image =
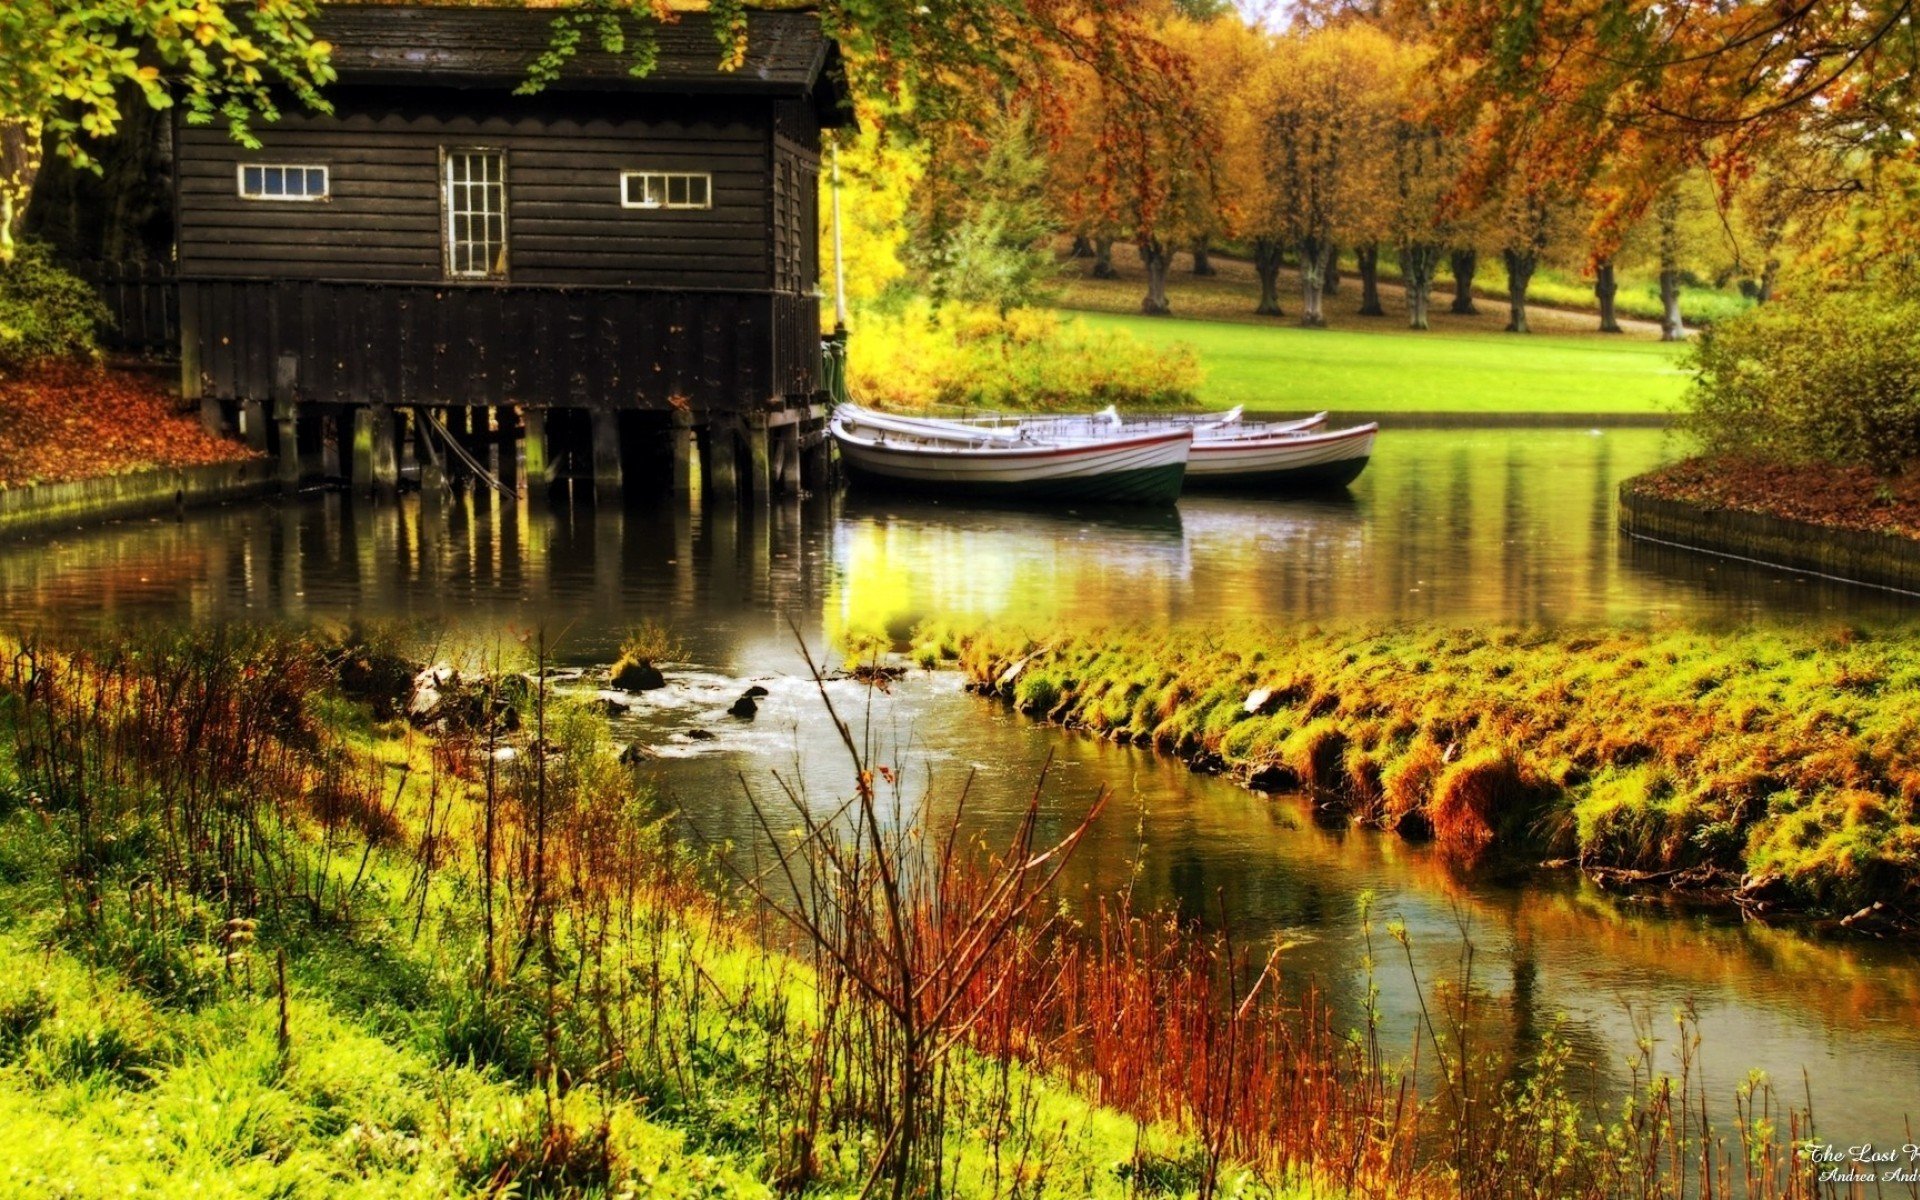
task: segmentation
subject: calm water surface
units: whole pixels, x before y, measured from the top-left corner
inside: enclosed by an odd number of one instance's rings
[[[14,627],[357,616],[414,618],[480,637],[545,628],[563,660],[585,666],[610,661],[622,631],[646,618],[671,626],[691,659],[620,721],[622,737],[659,747],[658,781],[707,838],[752,838],[745,790],[772,791],[776,770],[824,809],[845,795],[849,772],[796,646],[795,632],[816,650],[848,628],[903,631],[930,614],[1034,623],[1238,619],[1698,625],[1717,630],[1780,620],[1906,626],[1920,621],[1920,601],[1623,541],[1613,526],[1616,484],[1671,452],[1664,434],[1646,431],[1389,432],[1350,500],[1302,502],[1192,499],[1164,518],[1124,519],[1074,511],[1015,512],[853,497],[759,515],[480,500],[366,507],[331,497],[241,507],[0,545],[0,618]],[[1041,728],[968,695],[946,674],[916,675],[886,696],[834,684],[830,694],[902,776],[902,803],[942,812],[970,776],[969,819],[995,831],[1013,822],[1049,755],[1048,820],[1063,831],[1104,787],[1116,798],[1070,870],[1072,888],[1107,894],[1134,878],[1136,895],[1212,922],[1224,913],[1239,937],[1287,936],[1290,978],[1316,980],[1348,1019],[1358,1020],[1365,990],[1357,912],[1363,893],[1376,896],[1379,920],[1405,921],[1425,980],[1456,973],[1463,939],[1474,945],[1474,983],[1492,998],[1489,1036],[1523,1048],[1558,1027],[1601,1092],[1620,1089],[1638,1025],[1671,1039],[1673,1010],[1693,1004],[1720,1113],[1748,1068],[1766,1069],[1797,1099],[1805,1071],[1824,1131],[1839,1142],[1907,1140],[1900,1114],[1920,1111],[1920,963],[1912,949],[1810,936],[1612,898],[1576,879],[1494,880],[1456,873],[1425,849],[1384,835],[1319,829],[1294,802],[1256,797],[1138,751]],[[1407,967],[1389,960],[1377,975],[1390,1037],[1410,1037],[1416,1007]],[[733,722],[723,711],[749,678],[771,691],[755,723]]]

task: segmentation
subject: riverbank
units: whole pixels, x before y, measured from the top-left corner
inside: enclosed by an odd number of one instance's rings
[[[496,674],[426,673],[382,636],[226,629],[89,643],[12,645],[0,690],[0,1115],[0,1179],[21,1193],[169,1194],[188,1178],[206,1195],[844,1196],[869,1195],[902,1138],[913,1138],[906,1193],[974,1197],[1480,1195],[1517,1176],[1579,1200],[1667,1191],[1697,1171],[1726,1180],[1725,1147],[1679,1115],[1699,1101],[1685,1074],[1607,1113],[1588,1139],[1559,1045],[1441,1054],[1432,1093],[1375,1036],[1333,1023],[1314,992],[1282,987],[1284,946],[1267,953],[1103,906],[1068,921],[1005,898],[1040,895],[1054,850],[1027,838],[979,860],[949,833],[851,842],[822,827],[743,876],[764,904],[725,898],[614,751],[601,708],[548,691],[545,671],[498,670],[539,645],[475,648]],[[1791,1145],[1740,1124],[1736,1154],[1781,1173],[1755,1196],[1784,1196],[1805,1174]],[[893,884],[904,853],[922,853],[934,891]],[[1433,1037],[1453,1042],[1452,1018],[1438,1009]]]
[[[1691,458],[1624,481],[1620,489],[1622,529],[1634,536],[1920,594],[1920,472],[1911,470],[1889,479],[1862,467],[1796,466],[1723,458]]]
[[[963,636],[929,631],[922,657],[955,657],[973,685],[1035,717],[1181,756],[1198,770],[1227,772],[1258,791],[1307,793],[1323,814],[1433,839],[1462,861],[1562,862],[1617,886],[1666,888],[1737,905],[1757,916],[1803,914],[1879,932],[1920,931],[1920,648],[1910,638],[1853,631],[1760,633],[1477,631],[1234,627],[1209,632],[988,630]]]
[[[189,1178],[203,1195],[460,1195],[722,1197],[860,1194],[885,1142],[890,1058],[862,1000],[821,983],[818,966],[769,948],[774,931],[697,881],[698,867],[616,761],[600,718],[515,677],[416,691],[412,666],[378,642],[232,631],[100,644],[80,653],[24,645],[0,693],[0,1191],[28,1194],[172,1194]],[[1009,1062],[987,1070],[966,1051],[941,1059],[941,1167],[947,1194],[1128,1197],[1139,1174],[1189,1181],[1203,1155],[1192,1129],[1091,1104],[1065,1083]]]
[[[123,518],[242,498],[274,487],[268,460],[241,443],[207,433],[151,370],[60,362],[0,380],[0,533],[16,533]]]

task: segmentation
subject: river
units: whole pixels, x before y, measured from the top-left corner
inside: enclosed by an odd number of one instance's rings
[[[621,739],[647,743],[663,756],[647,770],[703,837],[745,842],[754,836],[747,795],[773,796],[776,772],[822,808],[846,795],[850,769],[800,657],[852,629],[901,635],[924,615],[1020,622],[1399,621],[1576,625],[1685,624],[1716,630],[1780,621],[1906,626],[1920,619],[1920,600],[1624,541],[1612,521],[1616,484],[1673,452],[1659,431],[1388,431],[1368,472],[1343,501],[1186,500],[1166,517],[1118,519],[1096,512],[1014,512],[855,497],[784,506],[762,515],[474,498],[368,506],[335,495],[241,506],[0,544],[0,619],[14,628],[229,619],[405,618],[471,638],[518,637],[543,628],[562,663],[605,665],[630,626],[656,620],[684,642],[688,660],[616,722]],[[1792,1101],[1810,1090],[1824,1136],[1839,1143],[1908,1141],[1902,1114],[1920,1111],[1920,960],[1911,947],[1823,937],[1612,896],[1571,877],[1485,878],[1451,869],[1427,849],[1385,834],[1323,829],[1292,799],[1258,797],[1143,752],[1040,727],[963,691],[954,673],[915,673],[884,695],[840,682],[828,694],[901,777],[900,800],[939,819],[971,777],[967,819],[995,832],[1016,818],[1046,761],[1049,826],[1064,830],[1103,788],[1115,797],[1070,869],[1067,886],[1091,896],[1133,883],[1136,899],[1233,925],[1237,939],[1287,937],[1286,978],[1317,983],[1343,1019],[1358,1023],[1365,1001],[1359,904],[1372,895],[1379,923],[1404,921],[1424,981],[1454,976],[1469,941],[1489,1039],[1526,1049],[1551,1028],[1572,1045],[1596,1094],[1618,1095],[1638,1029],[1650,1026],[1670,1049],[1676,1008],[1697,1011],[1711,1099],[1722,1117],[1750,1067],[1767,1071]],[[1412,1037],[1418,1001],[1407,963],[1383,956],[1375,981],[1390,1042]],[[747,680],[770,690],[749,724],[724,714]]]

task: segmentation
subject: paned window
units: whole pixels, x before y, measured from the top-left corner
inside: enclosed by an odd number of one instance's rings
[[[238,165],[236,172],[237,191],[240,197],[252,200],[281,201],[315,201],[328,199],[329,193],[329,169],[326,165],[242,163]]]
[[[621,200],[623,207],[643,209],[711,209],[712,188],[710,174],[677,172],[624,172],[621,177]]]
[[[464,278],[504,277],[507,272],[506,160],[504,151],[481,149],[448,149],[444,156],[444,198],[447,270],[450,276]]]

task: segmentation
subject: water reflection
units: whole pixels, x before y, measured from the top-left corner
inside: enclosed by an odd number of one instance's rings
[[[1015,511],[857,498],[746,512],[511,502],[493,496],[366,508],[334,497],[244,506],[0,545],[0,621],[10,625],[244,618],[408,617],[487,635],[544,626],[565,661],[606,663],[625,629],[646,618],[670,625],[694,661],[620,722],[621,738],[680,748],[656,773],[705,836],[751,838],[741,783],[767,789],[776,766],[824,805],[838,802],[849,776],[795,646],[852,628],[901,631],[923,615],[1080,622],[1240,619],[1735,623],[1783,616],[1868,622],[1911,620],[1914,600],[1623,541],[1612,523],[1615,488],[1669,452],[1656,431],[1391,432],[1350,499],[1296,502],[1195,498],[1158,517],[1067,510]],[[1129,749],[1043,731],[962,693],[953,675],[916,676],[890,696],[871,697],[847,683],[832,692],[907,777],[906,801],[942,810],[972,772],[972,819],[999,830],[1017,814],[1047,753],[1058,752],[1048,819],[1062,831],[1104,786],[1118,797],[1070,871],[1069,886],[1094,895],[1135,880],[1141,897],[1255,936],[1282,933],[1300,943],[1287,960],[1292,978],[1315,977],[1347,1018],[1358,1021],[1366,990],[1356,912],[1363,892],[1410,928],[1422,977],[1450,975],[1467,929],[1501,1040],[1522,1050],[1559,1021],[1601,1087],[1618,1087],[1633,1035],[1629,1004],[1663,1019],[1683,999],[1699,1003],[1720,1097],[1749,1065],[1791,1082],[1806,1068],[1827,1130],[1847,1141],[1900,1134],[1897,1117],[1920,1070],[1920,970],[1908,950],[1837,942],[1628,905],[1564,877],[1516,883],[1459,875],[1424,850],[1390,837],[1317,829],[1302,813]],[[1416,1005],[1404,966],[1380,972],[1388,1028],[1409,1037]],[[742,676],[769,687],[760,719],[748,726],[723,714]]]

